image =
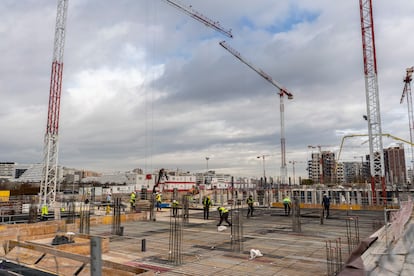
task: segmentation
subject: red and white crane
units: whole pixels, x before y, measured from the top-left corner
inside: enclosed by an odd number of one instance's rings
[[[402,104],[405,96],[407,100],[408,113],[409,125],[410,138],[410,142],[411,144],[413,143],[414,129],[414,125],[413,107],[412,100],[411,87],[412,75],[414,71],[414,67],[411,67],[406,69],[406,75],[403,81],[404,83],[404,87],[400,102],[400,104]],[[412,144],[411,146],[411,166],[413,166],[414,156],[414,150]]]
[[[44,147],[43,170],[42,178],[40,187],[41,203],[43,205],[53,205],[56,199],[56,188],[58,180],[58,134],[59,126],[60,104],[62,84],[63,62],[63,57],[65,37],[68,0],[58,0],[56,23],[54,42],[54,48],[51,72],[50,91],[48,109],[48,113],[46,131],[44,139]]]
[[[383,200],[386,201],[386,191],[385,176],[384,159],[381,122],[379,96],[378,87],[377,68],[375,42],[374,31],[373,13],[372,8],[372,0],[360,0],[360,13],[362,37],[365,83],[366,96],[367,114],[369,140],[370,158],[371,186],[374,202],[376,202],[376,189],[382,187],[382,192]]]
[[[231,32],[231,29],[228,30],[223,28],[218,21],[214,21],[208,18],[199,12],[198,12],[192,8],[192,6],[188,7],[177,1],[167,0],[163,0],[166,2],[177,8],[185,13],[209,27],[214,29],[219,32],[231,38],[233,38],[233,36]]]
[[[284,117],[284,96],[286,95],[289,99],[293,99],[293,94],[291,93],[285,88],[274,80],[267,74],[261,69],[256,67],[249,62],[248,62],[242,57],[240,53],[231,47],[224,41],[218,43],[228,51],[234,56],[253,70],[269,82],[279,90],[278,95],[279,93],[280,99],[280,111],[281,145],[281,183],[286,184],[287,169],[286,164],[285,136]]]

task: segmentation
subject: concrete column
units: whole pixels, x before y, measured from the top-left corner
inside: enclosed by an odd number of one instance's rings
[[[101,238],[99,237],[91,237],[90,243],[91,261],[91,276],[101,276],[102,274],[102,253]]]
[[[205,190],[199,190],[199,205],[202,205],[202,201],[205,194]]]
[[[369,191],[367,192],[368,196],[368,205],[372,205],[372,191]]]
[[[305,203],[311,203],[309,202],[308,193],[311,192],[311,190],[305,189]]]
[[[357,192],[356,204],[362,205],[361,191],[360,190],[358,191]]]
[[[317,196],[316,196],[318,191],[316,190],[312,190],[312,203],[315,204],[317,203]]]

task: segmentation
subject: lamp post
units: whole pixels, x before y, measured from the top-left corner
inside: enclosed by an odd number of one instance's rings
[[[291,164],[292,164],[293,179],[293,185],[295,185],[295,164],[298,162],[293,160],[288,162]]]
[[[263,162],[263,188],[266,188],[266,181],[267,183],[266,178],[266,168],[265,161],[266,156],[271,156],[269,155],[261,155],[256,157],[259,159],[262,158]],[[269,209],[271,207],[270,198],[270,191],[271,193],[270,187],[267,187],[268,193],[268,205]]]
[[[263,176],[264,184],[266,184],[266,171],[265,166],[266,168],[265,163],[265,157],[269,155],[260,155],[262,156],[257,156],[258,159],[262,158],[263,162]]]
[[[208,166],[208,162],[210,158],[211,157],[205,157],[206,161],[206,168],[208,173],[209,167]]]

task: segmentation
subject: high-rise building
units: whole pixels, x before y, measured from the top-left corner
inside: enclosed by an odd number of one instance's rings
[[[335,155],[333,152],[327,151],[323,151],[319,153],[312,153],[311,158],[308,162],[308,174],[309,178],[315,183],[329,184],[333,184],[337,182],[337,177],[335,172],[336,170],[335,165],[336,167]]]
[[[342,184],[346,182],[346,178],[345,173],[344,163],[341,162],[336,164],[336,180],[338,184]]]
[[[0,162],[0,179],[13,179],[15,176],[15,162]]]
[[[384,150],[384,159],[385,171],[388,182],[391,185],[395,185],[400,188],[407,183],[407,177],[405,159],[405,155],[402,143],[399,147],[391,147]]]
[[[313,182],[314,183],[321,183],[321,161],[320,154],[318,153],[312,153],[311,158],[312,159],[308,161],[308,176]]]
[[[335,164],[336,162],[334,153],[330,151],[322,151],[322,162],[321,160],[322,166],[322,183],[327,184],[334,184],[336,181]]]

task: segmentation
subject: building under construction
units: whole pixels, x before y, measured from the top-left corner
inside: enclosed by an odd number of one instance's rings
[[[276,188],[270,185],[264,185],[258,189],[241,188],[202,190],[192,193],[180,193],[176,190],[156,194],[157,181],[153,192],[142,191],[139,195],[124,193],[101,195],[89,194],[83,189],[79,196],[59,198],[59,168],[58,163],[60,101],[61,97],[64,49],[68,0],[58,0],[47,119],[39,196],[14,198],[6,194],[1,197],[1,260],[0,271],[2,275],[252,275],[378,275],[413,275],[414,227],[411,219],[413,207],[412,194],[408,191],[390,190],[388,185],[402,174],[394,168],[392,180],[386,179],[383,147],[372,12],[372,1],[360,0],[361,24],[367,104],[370,179],[369,184],[358,187],[331,189],[324,186],[310,188],[286,186],[287,180],[284,119],[284,96],[292,100],[294,95],[260,69],[247,61],[224,41],[219,44],[274,86],[280,98],[281,185]],[[323,153],[319,145],[320,157],[311,157],[320,166],[311,173],[321,184],[334,181],[335,158],[330,152]],[[231,38],[232,34],[217,22],[175,1],[166,0],[171,4],[202,23]],[[231,223],[228,227],[216,225],[218,218],[217,207],[225,207],[229,211]],[[251,194],[254,201],[254,212],[247,218],[246,199]],[[212,197],[213,206],[203,211],[204,196]],[[321,198],[326,195],[331,201],[330,207],[322,208]],[[204,211],[211,211],[210,219],[204,219]],[[387,160],[395,158],[391,151]],[[3,164],[6,169],[11,164]]]
[[[332,199],[329,218],[324,218],[321,204],[304,203],[299,192],[292,191],[292,211],[286,216],[282,203],[272,202],[271,206],[260,206],[256,196],[253,216],[247,218],[247,204],[240,191],[237,196],[235,192],[223,201],[225,196],[201,193],[196,195],[175,193],[163,194],[162,211],[155,211],[155,197],[150,192],[143,200],[141,194],[133,205],[128,195],[114,197],[109,201],[103,198],[97,202],[86,201],[81,197],[71,200],[67,210],[60,210],[59,215],[51,211],[45,217],[29,205],[21,214],[5,214],[1,215],[2,245],[0,252],[2,261],[0,271],[6,275],[220,275],[346,275],[348,269],[379,275],[411,275],[414,227],[412,221],[412,195],[401,194],[397,203],[377,208],[356,204],[342,204]],[[223,206],[230,210],[231,227],[215,226],[219,220],[217,206]],[[203,218],[203,206],[199,202],[203,196],[210,196],[213,202],[208,220]],[[172,199],[178,200],[177,213],[173,213]],[[7,210],[4,204],[1,210]]]

